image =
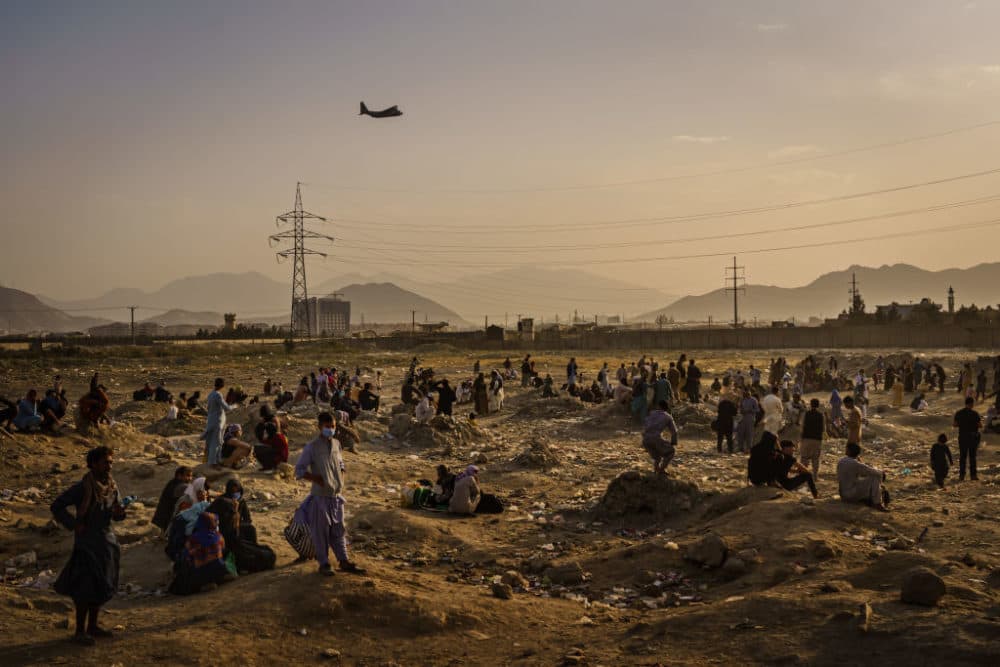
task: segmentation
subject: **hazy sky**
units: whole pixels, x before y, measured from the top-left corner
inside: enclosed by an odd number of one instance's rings
[[[291,208],[296,181],[302,180],[306,209],[339,221],[316,229],[342,239],[326,262],[309,264],[311,281],[350,271],[408,273],[426,282],[524,264],[549,263],[571,271],[575,267],[679,293],[708,291],[722,285],[724,258],[635,260],[814,243],[1000,219],[1000,202],[828,227],[692,242],[679,239],[815,224],[999,195],[1000,173],[876,196],[751,215],[680,222],[593,224],[751,208],[883,189],[1000,168],[1000,124],[889,148],[744,171],[734,170],[1000,121],[1000,1],[619,1],[179,2],[52,2],[25,0],[0,4],[0,138],[4,241],[3,284],[62,298],[92,297],[116,285],[155,289],[177,276],[252,269],[288,281],[291,266],[277,264],[265,237],[275,231],[274,216]],[[906,262],[934,269],[996,260],[1000,226],[960,232],[740,257],[750,281],[794,286],[846,265]],[[405,116],[381,121],[356,115],[362,98],[372,109],[399,103]],[[616,187],[551,190],[566,186],[607,184],[730,170],[723,174]],[[565,287],[544,286],[550,292],[573,294],[570,272]]]

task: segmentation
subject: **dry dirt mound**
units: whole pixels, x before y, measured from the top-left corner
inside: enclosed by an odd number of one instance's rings
[[[536,437],[529,441],[527,447],[513,458],[512,462],[523,467],[539,469],[546,469],[558,466],[561,462],[559,457],[556,452],[550,445],[548,441],[540,437]]]
[[[436,416],[428,424],[422,424],[407,414],[397,414],[392,417],[388,430],[392,436],[411,446],[423,449],[440,448],[447,453],[456,449],[481,444],[490,438],[489,434],[475,423],[462,419],[451,419],[441,415]]]
[[[539,392],[537,399],[528,403],[517,410],[513,416],[522,419],[548,419],[578,415],[586,411],[587,407],[578,399],[568,396],[562,396],[554,398],[542,398]]]
[[[660,516],[667,516],[690,510],[700,501],[702,494],[696,484],[655,474],[644,474],[637,471],[626,471],[611,481],[597,508],[598,514],[614,517],[632,516],[638,514],[650,514]]]

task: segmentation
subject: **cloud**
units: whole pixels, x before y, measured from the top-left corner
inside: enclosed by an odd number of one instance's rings
[[[800,145],[789,145],[768,152],[767,157],[770,159],[780,159],[791,158],[813,153],[821,152],[821,147],[811,144],[802,144]]]
[[[756,25],[757,32],[777,32],[787,30],[789,27],[789,25],[785,23],[777,23],[765,24],[761,23]]]
[[[676,142],[689,143],[712,144],[729,141],[732,138],[728,136],[706,136],[684,135],[675,135],[671,139]]]

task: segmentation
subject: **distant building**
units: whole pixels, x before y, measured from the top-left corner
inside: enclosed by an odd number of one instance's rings
[[[122,338],[131,336],[132,330],[130,323],[113,322],[109,324],[92,327],[86,331],[91,337],[106,338]],[[135,334],[138,336],[148,337],[164,335],[164,327],[154,322],[142,322],[135,325]]]
[[[449,327],[449,323],[444,321],[440,322],[434,323],[417,323],[416,325],[422,333],[436,333],[446,331]]]
[[[308,310],[308,319],[312,336],[327,335],[347,335],[350,329],[350,302],[342,300],[335,296],[327,296],[325,297],[314,297],[307,300],[305,306]]]
[[[224,325],[223,329],[227,332],[231,332],[235,331],[236,325],[236,313],[224,313]]]

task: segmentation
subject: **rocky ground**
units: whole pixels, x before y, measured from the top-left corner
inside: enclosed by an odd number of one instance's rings
[[[81,395],[94,368],[111,388],[117,424],[96,434],[20,435],[0,440],[0,558],[6,571],[0,590],[0,654],[4,665],[274,664],[421,665],[843,664],[876,661],[888,664],[997,664],[1000,658],[1000,542],[997,436],[988,435],[980,452],[980,479],[935,490],[927,463],[929,446],[939,432],[947,432],[960,399],[953,391],[931,397],[927,415],[889,408],[885,394],[875,394],[865,439],[866,461],[887,470],[894,501],[888,515],[838,501],[833,471],[844,441],[826,442],[817,501],[804,494],[745,487],[745,457],[716,454],[710,408],[679,406],[680,446],[668,478],[654,478],[635,427],[611,406],[585,406],[570,398],[542,399],[538,392],[509,386],[503,411],[472,424],[460,416],[455,426],[417,427],[391,415],[392,398],[410,356],[299,349],[292,354],[259,348],[198,350],[147,359],[115,352],[92,358],[0,359],[0,393],[13,397],[61,372],[73,397]],[[383,414],[357,424],[363,441],[347,457],[347,492],[351,549],[370,576],[319,578],[312,563],[298,565],[280,533],[308,486],[279,475],[240,470],[261,539],[279,553],[276,570],[244,577],[208,593],[182,598],[164,594],[170,568],[150,519],[159,492],[178,464],[200,464],[199,421],[166,424],[162,406],[125,400],[143,381],[165,379],[173,391],[207,389],[218,374],[254,393],[268,376],[290,385],[317,364],[382,368],[387,379]],[[123,549],[120,593],[108,606],[106,620],[117,636],[88,649],[69,643],[70,603],[49,588],[69,554],[72,536],[51,524],[48,505],[57,494],[83,475],[83,454],[97,443],[116,447],[115,476],[123,493],[140,499],[117,530]],[[399,507],[400,490],[408,481],[431,477],[441,462],[453,467],[479,463],[483,486],[508,502],[506,513],[463,518]],[[446,348],[417,350],[423,362],[454,379],[469,376],[476,357]],[[731,367],[766,363],[772,353],[697,355],[707,377]],[[314,407],[291,410],[292,458],[313,433]],[[592,379],[600,363],[637,359],[637,351],[577,356],[582,370]],[[567,355],[538,353],[539,369],[561,379]],[[973,354],[923,350],[952,372]],[[843,365],[869,363],[877,350],[841,355]],[[243,409],[230,418],[250,425],[253,410]],[[484,368],[499,365],[503,357],[483,353]],[[794,363],[813,350],[781,352]]]

